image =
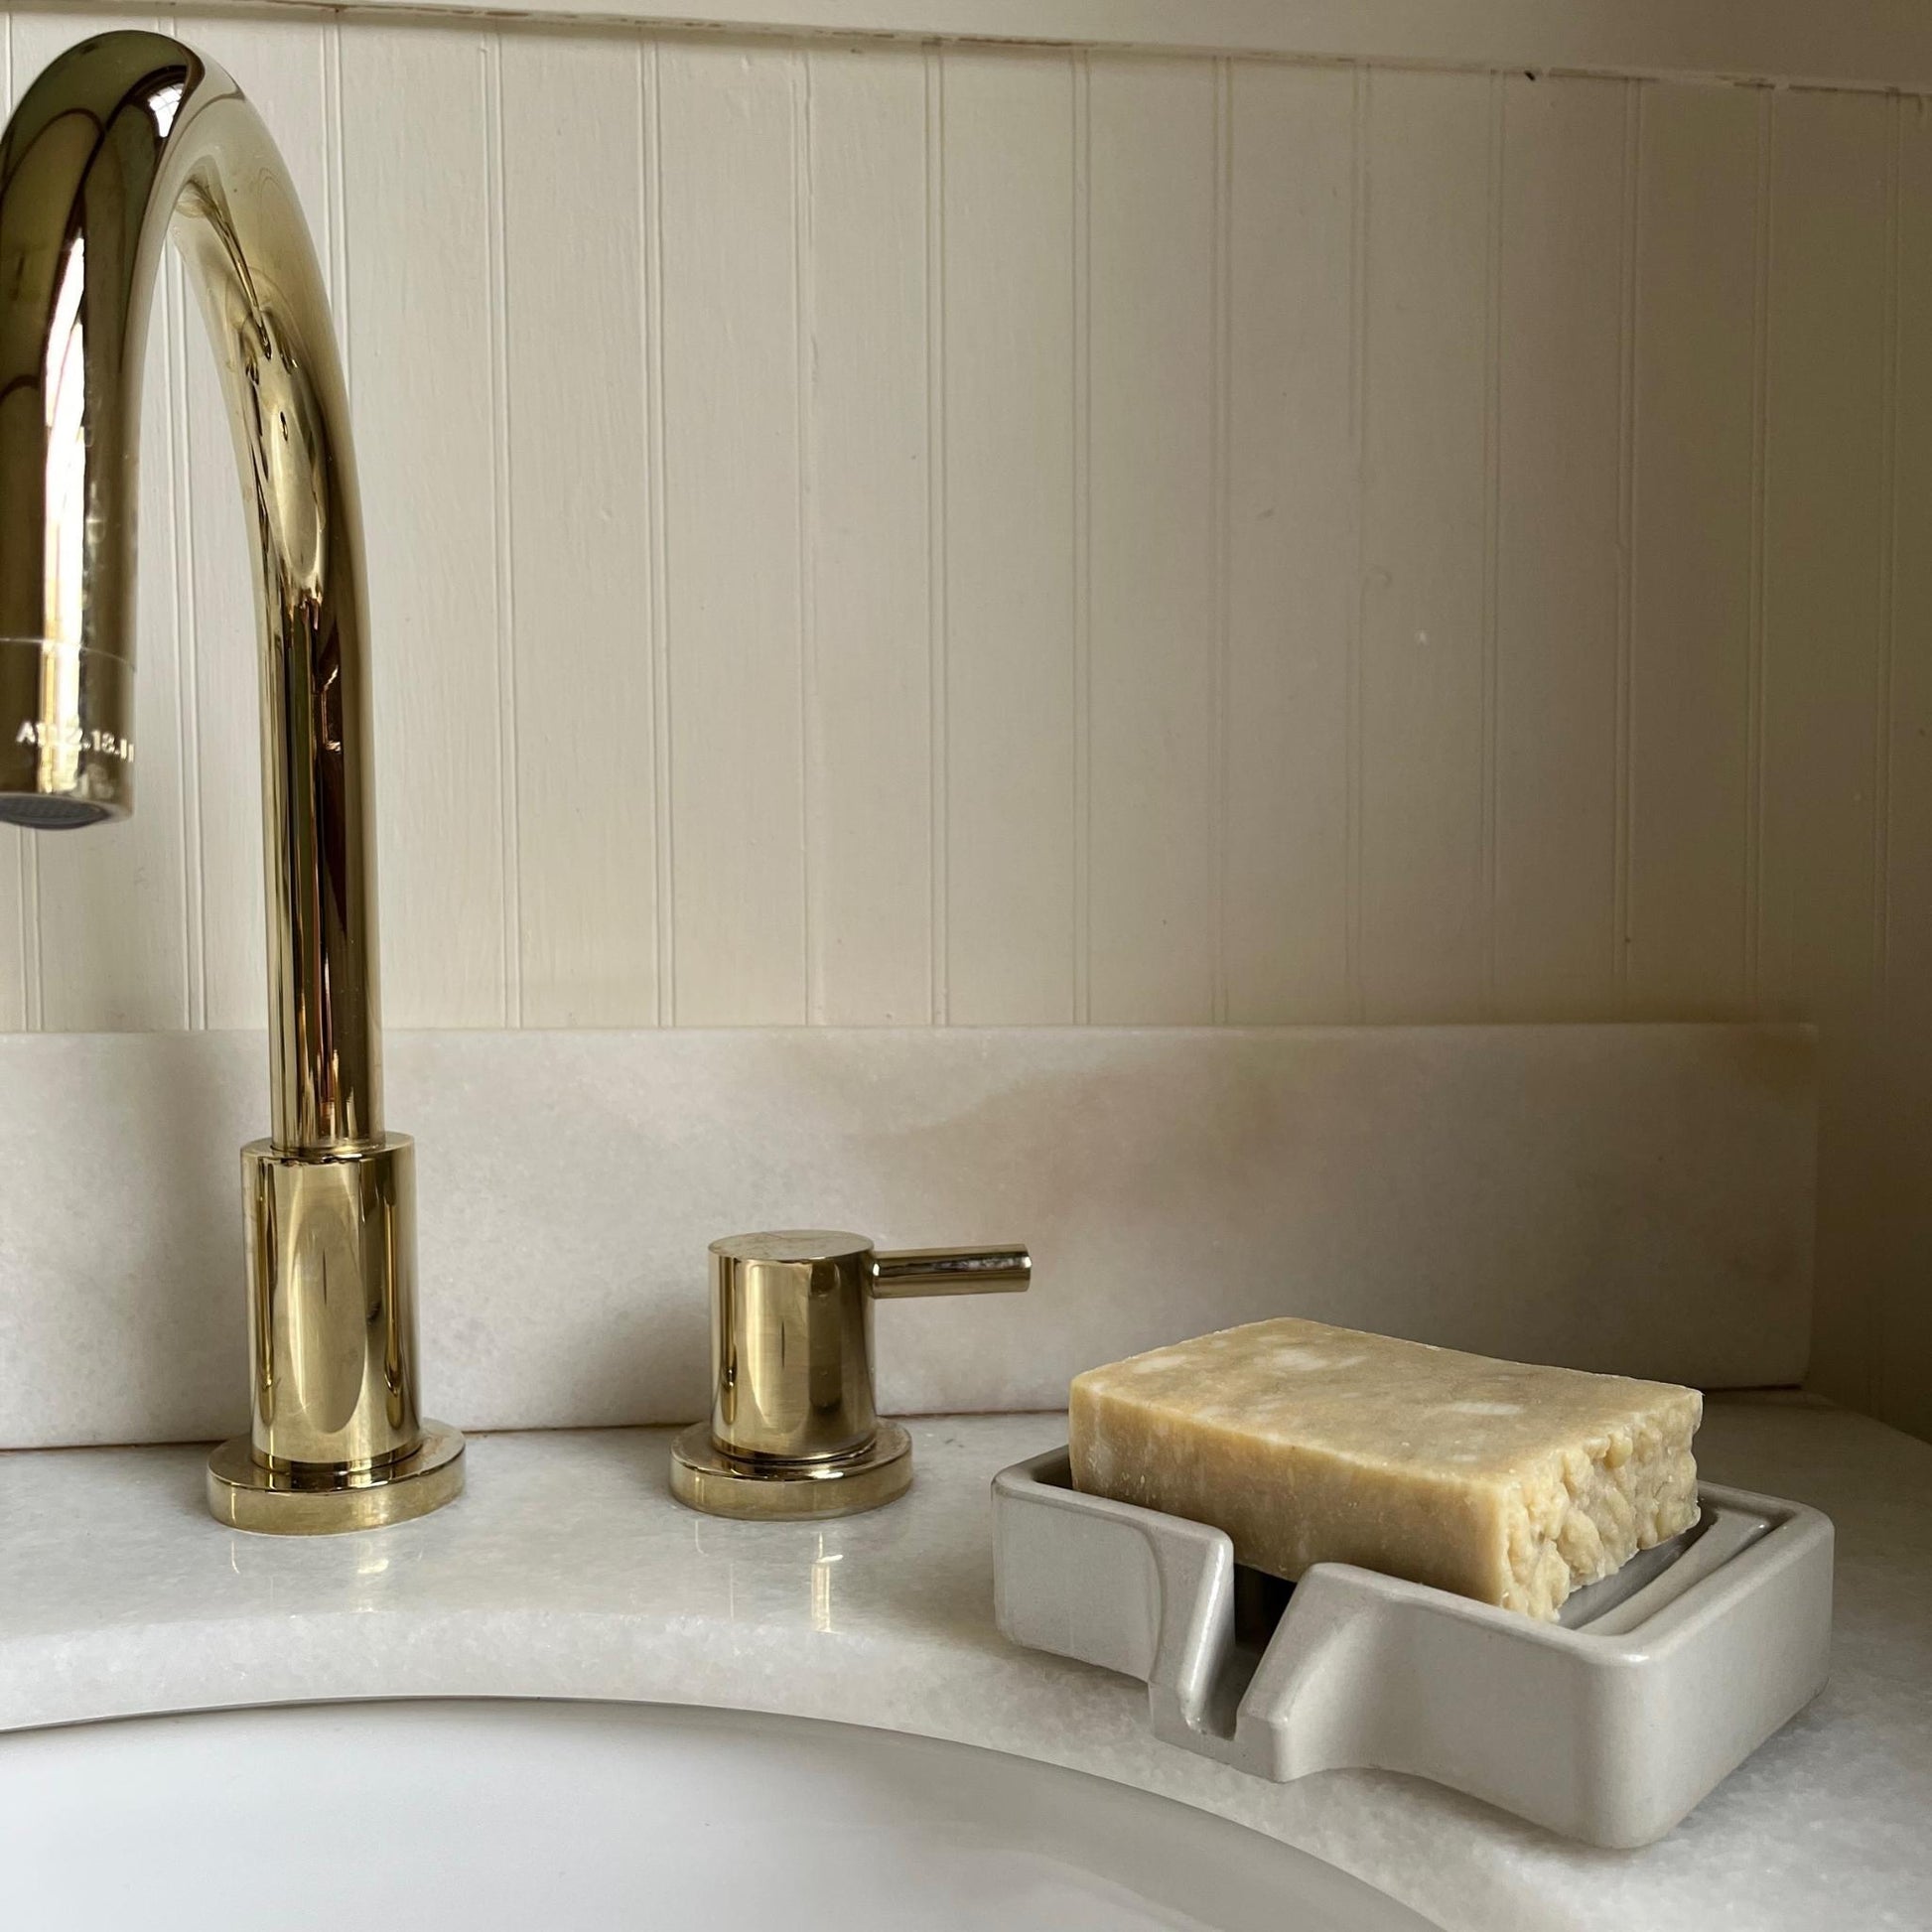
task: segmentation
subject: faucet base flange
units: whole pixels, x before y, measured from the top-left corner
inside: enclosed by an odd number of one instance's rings
[[[425,1421],[422,1445],[409,1454],[375,1472],[305,1467],[298,1471],[267,1469],[255,1460],[247,1435],[224,1442],[210,1455],[207,1475],[207,1504],[217,1521],[235,1529],[264,1534],[325,1535],[374,1528],[426,1515],[458,1497],[464,1487],[464,1438],[449,1425]]]
[[[714,1444],[709,1423],[699,1423],[681,1433],[673,1447],[670,1471],[671,1494],[689,1507],[718,1516],[750,1520],[822,1519],[864,1512],[884,1505],[904,1492],[912,1479],[911,1442],[903,1427],[882,1420],[871,1443],[855,1456],[762,1466],[723,1454]]]

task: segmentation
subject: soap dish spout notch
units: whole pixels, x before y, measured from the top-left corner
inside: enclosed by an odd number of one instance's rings
[[[1715,1785],[1813,1698],[1826,1680],[1831,1632],[1833,1525],[1801,1504],[1703,1482],[1701,1524],[1573,1597],[1557,1623],[1347,1564],[1315,1563],[1293,1587],[1272,1632],[1243,1626],[1241,1573],[1225,1531],[1074,1489],[1064,1448],[1004,1470],[994,1481],[995,1620],[1010,1640],[1121,1672],[1148,1684],[1150,1729],[1162,1740],[1278,1783],[1348,1766],[1409,1772],[1469,1794],[1570,1837],[1616,1850],[1647,1845],[1671,1830]]]

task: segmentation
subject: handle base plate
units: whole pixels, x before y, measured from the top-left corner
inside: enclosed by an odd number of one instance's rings
[[[447,1424],[425,1421],[423,1440],[413,1451],[379,1468],[365,1470],[346,1465],[300,1465],[279,1471],[264,1467],[256,1458],[246,1435],[223,1444],[210,1454],[207,1475],[207,1495],[211,1514],[227,1527],[260,1534],[326,1535],[373,1528],[420,1517],[454,1500],[464,1487],[464,1438]]]
[[[708,1423],[697,1423],[680,1434],[671,1451],[670,1484],[673,1495],[689,1507],[713,1515],[744,1520],[811,1520],[862,1513],[895,1500],[908,1488],[912,1474],[911,1442],[904,1428],[882,1420],[871,1443],[859,1453],[833,1461],[777,1465],[765,1470],[718,1451]]]

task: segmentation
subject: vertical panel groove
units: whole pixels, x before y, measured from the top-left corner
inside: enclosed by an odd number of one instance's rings
[[[1631,933],[1631,865],[1634,807],[1634,635],[1637,498],[1638,265],[1641,258],[1641,171],[1644,83],[1634,78],[1625,82],[1619,394],[1618,546],[1614,749],[1613,893],[1611,982],[1617,1007],[1628,1005]]]
[[[793,54],[791,81],[793,224],[792,311],[796,367],[795,399],[797,450],[797,589],[799,656],[801,908],[806,1014],[809,1024],[825,1023],[825,975],[819,953],[822,923],[815,900],[822,870],[816,797],[821,779],[814,547],[816,530],[814,418],[811,403],[817,322],[813,299],[812,147],[812,55],[802,48]]]
[[[1091,67],[1089,56],[1081,52],[1072,69],[1072,339],[1074,362],[1072,384],[1073,568],[1071,624],[1074,734],[1073,747],[1073,1020],[1084,1026],[1091,1018],[1092,799],[1091,772],[1092,719],[1091,475],[1092,367],[1091,279],[1092,149],[1090,108]]]
[[[1218,70],[1211,61],[1136,62],[1096,56],[1089,80],[1089,462],[1090,734],[1087,1019],[1102,1024],[1208,1024],[1215,1006],[1216,581],[1215,327]]]
[[[672,789],[672,726],[669,669],[667,474],[664,427],[662,158],[658,44],[639,36],[639,74],[642,102],[639,164],[642,172],[644,322],[642,348],[647,430],[647,539],[649,550],[649,621],[654,753],[654,832],[657,887],[655,896],[656,1015],[660,1027],[676,1024],[676,954]]]
[[[1238,1024],[1331,1023],[1347,1015],[1347,827],[1350,643],[1358,593],[1360,528],[1353,467],[1359,459],[1352,390],[1356,319],[1352,298],[1355,78],[1347,69],[1236,65],[1230,74],[1225,435],[1227,659],[1225,733],[1224,910],[1227,1019]]]
[[[1368,1014],[1377,1021],[1475,1021],[1490,1012],[1493,739],[1493,468],[1496,451],[1496,81],[1481,75],[1395,71],[1375,74],[1369,142],[1373,195],[1367,289],[1371,314],[1364,532],[1364,957]]]
[[[172,578],[171,616],[175,626],[175,720],[179,781],[180,848],[177,857],[177,909],[182,978],[176,1025],[194,1030],[202,1024],[197,1015],[206,1011],[200,866],[201,770],[195,687],[195,636],[192,620],[190,491],[186,488],[189,391],[187,369],[185,280],[180,255],[172,249],[166,253],[162,288],[156,292],[162,321],[167,447],[169,571]],[[170,9],[155,22],[163,34],[180,31]]]
[[[1757,1011],[1763,901],[1763,778],[1765,601],[1765,534],[1769,464],[1768,419],[1770,305],[1772,92],[1764,89],[1759,98],[1755,214],[1752,345],[1752,433],[1749,601],[1746,702],[1746,793],[1744,930],[1744,991],[1747,1010]]]
[[[1211,1019],[1218,1026],[1229,1019],[1229,944],[1228,921],[1230,827],[1231,538],[1230,533],[1231,471],[1232,252],[1234,175],[1232,63],[1224,58],[1215,63],[1214,141],[1214,218],[1212,320],[1213,394],[1210,439],[1212,471],[1212,609],[1214,788],[1212,830],[1214,878]]]
[[[44,1025],[41,976],[37,839],[20,829],[11,834],[17,846],[20,906],[19,943],[22,1024],[27,1031],[39,1032]],[[14,21],[10,12],[5,19],[4,49],[6,99],[10,110],[14,101],[17,70]]]
[[[668,574],[669,673],[677,711],[672,796],[677,848],[671,888],[678,897],[677,1017],[686,1025],[800,1024],[806,1019],[805,870],[800,809],[805,775],[800,734],[797,153],[798,86],[795,56],[781,42],[664,41],[658,55],[667,546],[676,553]]]
[[[1903,100],[1895,95],[1887,104],[1882,403],[1883,442],[1881,448],[1877,682],[1873,799],[1873,914],[1872,989],[1882,1008],[1887,996],[1891,896],[1889,878],[1889,830],[1891,783],[1891,737],[1895,698],[1897,542],[1898,538],[1899,406],[1901,371],[1901,280]]]
[[[168,413],[169,469],[172,481],[171,527],[178,649],[177,720],[182,755],[184,830],[181,851],[181,897],[186,958],[186,1024],[192,1031],[206,1028],[207,1005],[204,886],[203,805],[204,766],[199,712],[199,634],[194,564],[194,493],[190,485],[189,443],[186,418],[190,400],[187,354],[188,306],[180,257],[169,253],[164,291],[165,342],[170,404]]]
[[[1630,97],[1627,84],[1588,77],[1536,79],[1506,78],[1503,186],[1497,584],[1495,596],[1494,1018],[1508,1020],[1593,1019],[1617,1011],[1616,953],[1629,394],[1630,212]]]
[[[1072,1018],[1077,956],[1073,762],[1079,747],[1070,624],[1077,608],[1075,372],[1080,362],[1074,314],[1077,56],[953,48],[944,55],[944,169],[947,638],[948,827],[948,1009],[953,1024],[1064,1024]]]
[[[923,1025],[932,1015],[932,499],[929,487],[932,396],[928,68],[927,51],[821,46],[806,55],[791,246],[800,266],[804,318],[793,378],[800,395],[800,565],[810,785],[804,824],[810,880],[808,1001],[814,1025]],[[866,736],[855,757],[854,721]]]
[[[1355,485],[1354,594],[1349,601],[1350,623],[1347,641],[1345,859],[1345,975],[1350,1019],[1360,1022],[1366,1019],[1366,975],[1364,962],[1363,689],[1367,584],[1364,542],[1368,496],[1366,434],[1370,350],[1367,276],[1371,213],[1368,160],[1371,69],[1359,65],[1353,69],[1353,111],[1351,123],[1351,258],[1350,262],[1351,349],[1348,375]]]
[[[501,519],[514,714],[515,921],[519,1025],[540,1028],[649,1025],[656,1019],[654,794],[651,717],[643,294],[643,187],[637,43],[506,32],[500,44],[501,154],[498,169],[505,289],[506,515]],[[604,184],[595,198],[581,192],[591,178]]]
[[[511,402],[508,365],[510,324],[503,148],[502,44],[500,31],[491,31],[484,39],[483,78],[488,270],[492,300],[488,319],[492,423],[492,529],[494,553],[494,606],[498,692],[498,781],[501,799],[503,1024],[515,1027],[523,1023],[520,897],[520,843],[519,774],[516,745],[515,607],[513,506],[508,473],[511,442]]]
[[[345,132],[344,127],[342,23],[340,17],[329,20],[323,30],[322,87],[325,105],[324,126],[325,159],[325,213],[330,291],[346,383],[349,360],[349,286],[345,189],[344,168]]]
[[[945,233],[945,55],[936,46],[924,52],[925,117],[925,258],[928,658],[929,855],[929,1016],[932,1025],[944,1026],[949,1018],[948,888],[949,816],[947,646]]]
[[[1505,90],[1500,72],[1489,76],[1489,141],[1487,195],[1486,274],[1481,682],[1481,888],[1483,896],[1483,1012],[1493,1018],[1497,1008],[1499,789],[1499,607],[1501,516],[1501,367],[1503,248],[1502,242],[1505,130]]]
[[[1761,189],[1755,95],[1645,82],[1639,104],[1636,375],[1633,448],[1630,761],[1626,987],[1630,1010],[1652,1018],[1746,1016],[1750,791],[1749,749],[1754,445],[1759,386],[1749,347],[1758,296],[1756,205]]]

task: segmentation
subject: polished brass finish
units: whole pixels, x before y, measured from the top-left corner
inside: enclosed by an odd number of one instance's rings
[[[340,1528],[421,1512],[461,1486],[460,1439],[433,1454],[417,1415],[409,1144],[382,1127],[365,594],[360,517],[344,383],[322,280],[296,194],[272,138],[222,69],[166,37],[127,30],[85,41],[58,59],[27,91],[0,141],[0,818],[49,830],[124,816],[133,806],[135,523],[143,352],[159,262],[171,233],[195,286],[221,375],[248,513],[259,622],[272,1139],[245,1154],[255,1413],[248,1451],[263,1480],[235,1487],[231,1445],[209,1474],[217,1515],[248,1528],[315,1529],[320,1497],[408,1485],[414,1501],[385,1515],[366,1500],[343,1514]]]
[[[286,1155],[267,1142],[252,1143],[242,1153],[250,1277],[249,1332],[254,1457],[267,1470],[319,1465],[353,1470],[378,1469],[412,1452],[423,1436],[414,1387],[400,1365],[414,1354],[414,1148],[407,1137],[391,1136],[379,1147],[319,1156]]]
[[[873,1256],[870,1274],[871,1291],[875,1299],[945,1296],[1015,1290],[1024,1292],[1031,1280],[1031,1257],[1024,1247],[1004,1247],[972,1252],[942,1249],[907,1250]]]
[[[872,1364],[871,1306],[877,1298],[1023,1290],[1031,1283],[1031,1258],[1023,1247],[877,1253],[865,1236],[821,1229],[745,1234],[711,1244],[713,1405],[710,1419],[687,1430],[673,1447],[672,1492],[685,1503],[718,1515],[759,1518],[833,1516],[873,1508],[900,1494],[911,1480],[910,1443],[901,1429],[877,1417]]]
[[[278,1534],[333,1534],[380,1527],[428,1514],[460,1495],[464,1482],[464,1438],[450,1427],[430,1422],[413,1452],[374,1471],[305,1467],[288,1470],[265,1469],[250,1452],[248,1438],[233,1438],[210,1454],[206,1477],[207,1502],[215,1519],[237,1530]]]
[[[724,1454],[713,1443],[709,1423],[696,1423],[680,1434],[673,1449],[672,1489],[679,1500],[706,1513],[747,1520],[793,1520],[842,1516],[867,1511],[896,1499],[909,1486],[912,1474],[911,1440],[898,1424],[882,1420],[870,1445],[851,1456],[801,1464],[781,1470],[752,1466]]]
[[[734,1237],[711,1244],[713,1395],[710,1438],[721,1452],[736,1459],[810,1464],[858,1453],[872,1441],[877,1428],[871,1360],[871,1242],[862,1236],[810,1230]]]

